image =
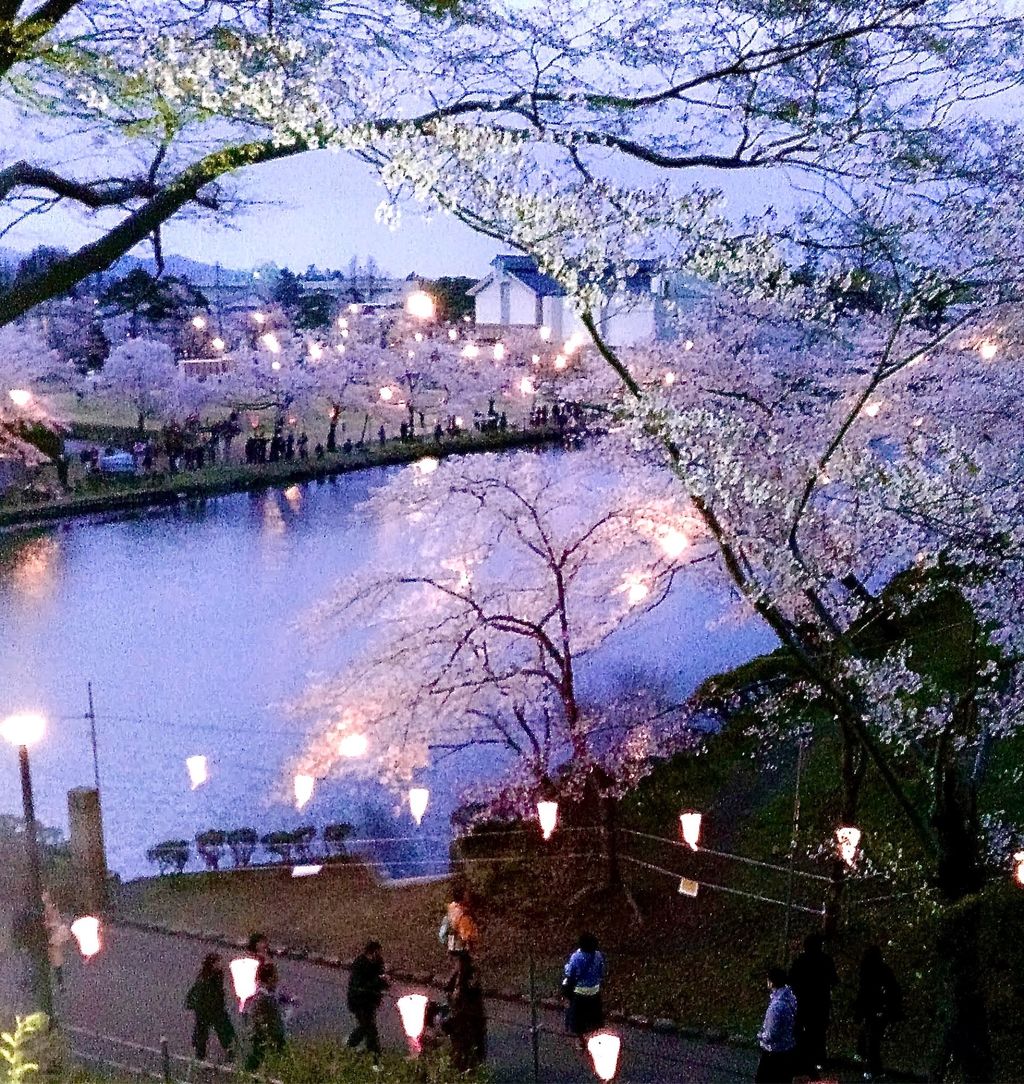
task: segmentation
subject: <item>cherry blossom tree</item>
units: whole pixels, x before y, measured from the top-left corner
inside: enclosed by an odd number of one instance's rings
[[[30,466],[47,462],[48,458],[35,444],[26,439],[26,429],[39,425],[52,429],[60,424],[47,398],[47,391],[60,381],[69,381],[71,370],[46,343],[45,339],[31,326],[11,325],[0,329],[0,454],[17,457]]]
[[[637,620],[663,599],[678,574],[701,557],[689,540],[691,524],[666,474],[634,467],[626,479],[607,472],[598,449],[584,453],[516,458],[491,455],[422,461],[396,475],[367,501],[366,511],[380,523],[384,541],[375,559],[319,608],[314,623],[322,635],[333,635],[341,624],[365,629],[366,647],[344,671],[312,687],[299,707],[317,719],[320,730],[299,769],[321,777],[333,771],[356,771],[397,784],[407,783],[439,757],[492,746],[510,774],[494,784],[490,799],[506,812],[521,812],[558,773],[569,794],[600,764],[606,778],[623,784],[643,769],[660,739],[644,719],[620,731],[601,711],[585,708],[579,692],[579,665],[615,632]],[[345,758],[352,734],[366,736],[368,755],[356,762]]]
[[[144,339],[128,339],[113,349],[102,371],[101,382],[98,386],[99,392],[111,401],[128,404],[136,415],[138,434],[144,434],[146,419],[160,416],[165,405],[174,395],[176,387],[181,381],[172,349],[162,342]]]

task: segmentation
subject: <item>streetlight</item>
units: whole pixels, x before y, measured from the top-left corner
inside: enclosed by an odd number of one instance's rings
[[[28,921],[25,926],[28,931],[33,972],[32,981],[38,1009],[53,1019],[53,1000],[42,896],[41,862],[32,788],[28,748],[43,738],[46,725],[43,717],[35,713],[20,713],[9,716],[0,723],[0,735],[18,749],[25,825],[26,853],[28,872]]]
[[[436,310],[434,299],[426,291],[416,290],[407,297],[405,304],[405,310],[411,316],[417,319],[428,321],[434,318]]]

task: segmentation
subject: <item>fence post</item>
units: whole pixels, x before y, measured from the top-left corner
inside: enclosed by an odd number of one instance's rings
[[[539,1084],[540,1076],[540,1060],[539,1037],[538,1015],[536,985],[536,968],[534,955],[531,947],[529,955],[529,991],[531,1022],[530,1030],[533,1066],[533,1084]]]
[[[160,1041],[163,1080],[166,1082],[171,1082],[171,1066],[168,1040],[166,1036],[161,1036]]]

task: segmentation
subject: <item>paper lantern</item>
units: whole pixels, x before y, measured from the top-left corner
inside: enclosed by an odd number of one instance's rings
[[[433,473],[438,469],[439,461],[433,457],[423,457],[414,463],[414,466],[421,475],[427,475]]]
[[[679,894],[692,898],[696,898],[699,890],[699,882],[683,877],[680,881],[678,889]]]
[[[382,401],[389,402],[393,400],[394,396],[394,390],[390,387],[386,386],[379,389],[379,396]]]
[[[836,829],[835,833],[839,854],[843,861],[852,868],[855,864],[857,858],[860,839],[862,834],[859,828],[848,826],[844,826]]]
[[[207,757],[204,755],[189,756],[186,760],[186,765],[190,779],[191,787],[193,791],[208,780],[208,768]]]
[[[520,392],[525,396],[535,395],[536,387],[531,377],[525,376],[520,380],[519,387]]]
[[[1024,886],[1024,851],[1018,851],[1013,855],[1015,866],[1015,877],[1018,883]]]
[[[430,294],[422,290],[418,290],[411,293],[406,299],[405,308],[408,314],[418,319],[429,320],[433,319],[436,309],[435,303]]]
[[[22,408],[26,407],[32,400],[32,393],[24,389],[13,389],[8,392],[9,397],[16,407]]]
[[[101,950],[100,931],[100,920],[92,916],[83,916],[76,919],[70,926],[70,931],[77,941],[82,955],[86,960],[90,959]]]
[[[408,795],[410,812],[417,825],[420,825],[428,804],[429,796],[429,790],[424,787],[411,787]]]
[[[693,851],[697,851],[701,830],[702,816],[701,812],[690,811],[680,814],[680,820],[683,838]]]
[[[320,873],[323,867],[319,864],[307,864],[303,865],[293,865],[291,877],[296,878],[314,876]]]
[[[257,988],[256,975],[260,963],[256,958],[247,956],[234,959],[230,962],[229,967],[235,992],[240,1008],[255,994]]]
[[[194,328],[198,330],[204,330],[207,326],[207,321],[203,316],[199,315],[192,318],[191,323]]]
[[[506,355],[506,349],[505,344],[499,341],[493,346],[493,356],[495,361],[503,361]]]
[[[309,802],[312,797],[315,785],[315,780],[313,776],[303,773],[295,774],[294,781],[294,793],[296,808],[301,809]]]
[[[367,752],[369,743],[366,735],[358,732],[345,735],[339,739],[337,749],[339,755],[348,758],[358,758],[364,756]]]
[[[551,838],[557,823],[558,809],[558,803],[555,801],[539,801],[537,805],[539,821],[541,828],[543,837],[546,841]]]
[[[982,359],[987,361],[991,360],[997,355],[999,348],[998,344],[991,340],[987,339],[981,342],[979,346],[979,352]]]
[[[601,1081],[611,1081],[616,1077],[621,1041],[618,1036],[609,1032],[599,1032],[590,1036],[587,1041],[587,1048],[593,1062],[595,1073]]]
[[[397,1004],[406,1036],[413,1042],[418,1042],[424,1029],[426,1008],[428,999],[424,994],[407,994],[397,1000]]]

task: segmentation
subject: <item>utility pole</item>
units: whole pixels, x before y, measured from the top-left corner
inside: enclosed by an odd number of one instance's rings
[[[88,712],[86,717],[89,721],[90,725],[91,746],[92,750],[95,788],[98,796],[100,791],[100,781],[95,716],[91,681],[87,682],[88,698]]]
[[[800,822],[800,789],[805,745],[805,741],[802,736],[798,742],[791,843],[789,857],[788,883],[784,927],[783,957],[784,963],[788,966],[790,954],[790,937],[791,917],[794,891],[795,859],[798,846]]]

